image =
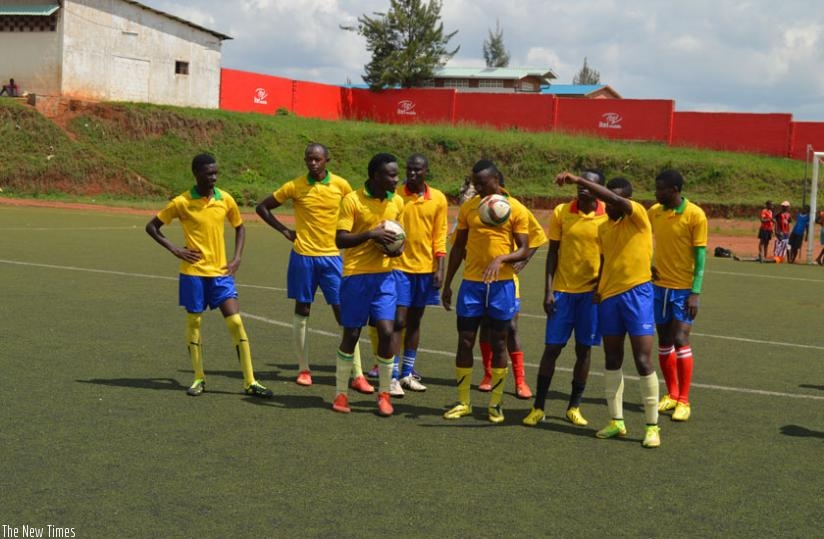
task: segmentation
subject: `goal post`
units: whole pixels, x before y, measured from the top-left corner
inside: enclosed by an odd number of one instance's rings
[[[807,260],[808,264],[815,264],[815,248],[817,244],[815,240],[815,217],[817,214],[817,199],[819,174],[821,161],[824,160],[824,152],[813,152],[812,175],[810,193],[810,218],[808,226],[807,243]]]

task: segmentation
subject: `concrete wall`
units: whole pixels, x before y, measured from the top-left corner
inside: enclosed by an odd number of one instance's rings
[[[0,80],[5,85],[9,78],[14,78],[22,92],[51,95],[60,94],[60,34],[59,27],[61,14],[58,9],[58,30],[41,32],[0,32]],[[7,6],[44,5],[44,0],[0,0],[0,5]]]
[[[220,39],[213,35],[151,11],[120,0],[66,0],[61,8],[63,21],[63,57],[62,92],[64,96],[82,99],[147,102],[180,106],[215,108],[219,107],[220,64],[221,48]],[[189,75],[175,73],[175,61],[189,62]]]

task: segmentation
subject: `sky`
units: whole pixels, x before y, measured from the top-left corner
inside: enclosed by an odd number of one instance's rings
[[[626,98],[674,100],[676,111],[791,113],[795,121],[824,121],[824,10],[813,0],[465,0],[442,0],[441,16],[445,32],[459,31],[449,43],[451,49],[460,44],[460,50],[446,65],[461,67],[484,67],[482,45],[498,22],[503,32],[503,41],[511,56],[510,67],[527,67],[553,71],[559,76],[555,83],[570,84],[586,58],[589,66],[599,72],[601,81]],[[390,0],[140,0],[145,4],[233,37],[223,43],[222,67],[328,84],[362,83],[363,67],[371,59],[363,37],[339,28],[357,23],[357,17],[388,9]]]

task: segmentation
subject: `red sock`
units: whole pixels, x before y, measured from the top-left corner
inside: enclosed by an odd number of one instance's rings
[[[691,347],[687,345],[676,349],[677,361],[677,366],[678,382],[680,391],[677,401],[687,404],[689,403],[689,393],[694,362]]]
[[[525,376],[523,355],[523,351],[517,351],[515,352],[510,352],[509,354],[516,386],[525,383]]]
[[[492,358],[493,354],[491,344],[487,342],[481,341],[479,344],[481,352],[483,365],[484,369],[484,375],[490,378],[492,373],[491,370]]]
[[[679,380],[676,361],[676,352],[674,347],[671,345],[667,347],[658,347],[659,364],[667,387],[668,395],[674,400],[678,400],[679,396]]]

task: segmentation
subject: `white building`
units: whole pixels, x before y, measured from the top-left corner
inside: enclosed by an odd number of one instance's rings
[[[230,37],[131,0],[0,0],[0,81],[14,78],[22,92],[87,100],[143,102],[209,108],[219,107],[221,44]]]

